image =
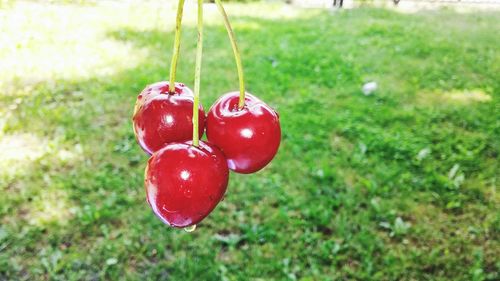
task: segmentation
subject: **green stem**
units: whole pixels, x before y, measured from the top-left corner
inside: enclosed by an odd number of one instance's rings
[[[220,0],[214,0],[223,18],[226,29],[228,33],[234,54],[238,72],[239,82],[239,86],[240,94],[238,107],[241,109],[245,106],[245,86],[243,69],[240,52],[237,44],[233,30],[230,23],[226,12]]]
[[[200,89],[201,71],[202,58],[203,44],[203,0],[198,0],[198,24],[197,22],[198,35],[196,55],[195,73],[194,86],[194,92],[193,115],[193,146],[198,147],[199,145],[199,118],[198,114]]]
[[[179,0],[177,11],[175,31],[175,35],[173,52],[172,61],[171,59],[170,78],[169,89],[170,93],[175,93],[175,83],[178,59],[180,51],[181,24],[182,23],[183,9],[185,0]]]

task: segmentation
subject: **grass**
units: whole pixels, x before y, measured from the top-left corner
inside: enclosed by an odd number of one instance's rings
[[[389,10],[365,8],[335,12],[296,9],[285,6],[257,4],[229,6],[243,55],[249,90],[280,111],[283,133],[281,150],[271,165],[261,172],[247,176],[232,174],[226,199],[193,233],[168,228],[155,218],[146,203],[143,187],[143,172],[147,158],[135,142],[130,120],[137,93],[149,83],[167,79],[172,40],[173,5],[153,2],[127,5],[108,2],[99,5],[41,4],[34,2],[7,2],[0,11],[0,280],[429,280],[498,280],[500,276],[500,197],[497,192],[500,172],[500,80],[499,21],[497,12],[456,13],[449,10],[403,14]],[[213,5],[208,8],[201,98],[206,109],[221,93],[238,88],[236,70],[224,29]],[[193,86],[195,37],[193,5],[187,7],[178,80]],[[364,82],[377,81],[379,88],[367,97],[360,91]]]

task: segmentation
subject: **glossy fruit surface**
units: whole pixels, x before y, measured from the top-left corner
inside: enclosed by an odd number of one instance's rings
[[[169,93],[169,82],[161,81],[148,86],[141,92],[137,98],[133,118],[133,126],[137,142],[149,155],[158,150],[168,143],[188,141],[192,138],[192,128],[193,92],[182,83],[176,83],[176,87],[174,95]],[[204,111],[201,105],[199,107],[199,135],[202,136],[204,131],[205,117]]]
[[[211,144],[200,141],[199,147],[193,147],[190,142],[169,144],[155,153],[148,162],[145,174],[145,185],[148,202],[156,215],[165,223],[175,227],[186,227],[196,224],[202,220],[213,210],[223,197],[227,187],[229,172],[224,155],[218,148]]]
[[[251,94],[246,94],[245,101],[245,107],[240,110],[238,107],[239,93],[235,92],[231,92],[224,95],[216,101],[209,111],[207,118],[207,136],[209,141],[219,147],[223,152],[227,159],[229,168],[235,172],[247,174],[255,172],[263,168],[273,159],[280,145],[281,131],[279,119],[279,115],[269,106]]]

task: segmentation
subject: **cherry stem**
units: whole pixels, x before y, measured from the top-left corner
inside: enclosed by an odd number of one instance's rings
[[[202,62],[203,44],[203,0],[198,0],[198,20],[197,25],[198,35],[196,55],[195,71],[194,88],[193,118],[193,146],[198,147],[199,145],[199,101],[200,91],[201,69]]]
[[[232,47],[234,54],[238,72],[240,96],[238,105],[239,109],[243,108],[245,104],[245,86],[243,69],[240,52],[236,41],[235,36],[228,17],[226,12],[220,0],[214,0],[224,20],[224,22]]]
[[[179,0],[177,11],[175,31],[175,36],[174,43],[173,54],[171,62],[170,75],[169,92],[173,94],[174,92],[175,94],[175,81],[176,77],[177,65],[180,51],[181,23],[182,23],[183,9],[185,0]]]

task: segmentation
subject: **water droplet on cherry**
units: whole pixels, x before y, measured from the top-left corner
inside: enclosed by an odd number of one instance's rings
[[[189,226],[184,228],[185,231],[189,233],[193,232],[196,228],[196,224]]]

